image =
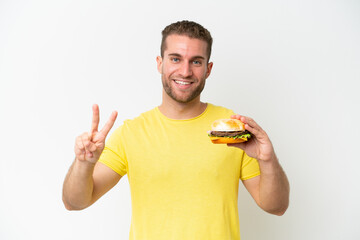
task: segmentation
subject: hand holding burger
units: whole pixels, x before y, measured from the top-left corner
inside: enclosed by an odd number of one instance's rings
[[[239,115],[232,115],[231,119],[223,120],[216,120],[212,125],[212,129],[209,133],[210,140],[214,143],[227,143],[227,145],[233,147],[237,147],[245,151],[247,155],[261,161],[277,160],[274,151],[273,146],[268,136],[264,130],[251,118]]]

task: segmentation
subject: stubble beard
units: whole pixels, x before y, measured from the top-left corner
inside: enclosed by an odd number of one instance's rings
[[[168,79],[162,73],[162,83],[164,91],[166,92],[169,97],[170,97],[175,101],[181,103],[189,103],[200,95],[204,88],[206,80],[204,79],[200,80],[201,84],[198,86],[191,92],[187,95],[183,97],[181,96],[177,96],[177,95],[174,89],[172,88],[171,83],[171,79],[172,78]],[[194,84],[198,81],[196,81],[192,84]]]

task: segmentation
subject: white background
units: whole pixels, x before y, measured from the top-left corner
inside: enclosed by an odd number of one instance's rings
[[[120,112],[115,126],[161,103],[161,84],[155,59],[159,52],[162,29],[170,23],[185,19],[197,21],[209,29],[214,38],[212,61],[214,66],[201,100],[230,108],[239,113],[253,117],[269,134],[291,183],[291,204],[285,215],[280,217],[270,215],[259,209],[241,184],[239,194],[239,209],[242,239],[295,239],[360,239],[359,144],[360,18],[360,2],[343,0],[263,1],[179,1],[47,1],[43,0],[25,1],[0,0],[0,131],[0,239],[127,239],[131,216],[130,194],[126,176],[100,200],[88,209],[78,212],[66,211],[61,200],[62,182],[74,157],[73,148],[75,137],[90,128],[92,103],[99,103],[103,124],[113,110]]]

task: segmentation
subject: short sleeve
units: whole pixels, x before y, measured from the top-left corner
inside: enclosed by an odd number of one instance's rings
[[[125,152],[124,147],[123,126],[121,126],[118,128],[112,133],[110,137],[106,142],[105,147],[100,157],[99,162],[103,163],[104,164],[116,172],[120,175],[123,176],[127,173],[127,161]]]
[[[244,151],[243,153],[243,157],[241,166],[240,171],[240,179],[242,180],[246,180],[257,176],[260,175],[260,170],[259,166],[258,161],[254,158],[249,157]]]

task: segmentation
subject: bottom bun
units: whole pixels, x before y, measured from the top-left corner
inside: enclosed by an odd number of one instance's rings
[[[216,144],[220,144],[235,143],[239,143],[247,141],[247,138],[237,138],[237,139],[225,137],[210,137],[210,139],[212,142],[212,143]]]

